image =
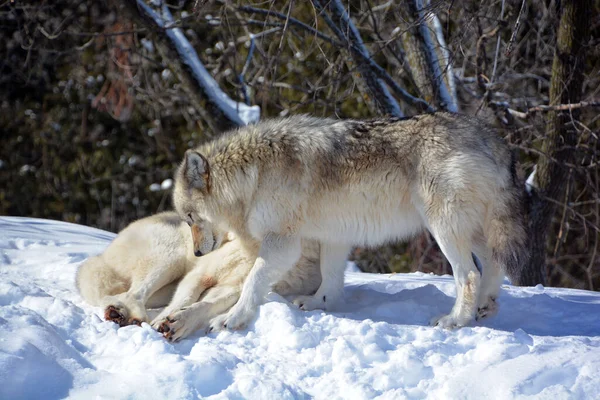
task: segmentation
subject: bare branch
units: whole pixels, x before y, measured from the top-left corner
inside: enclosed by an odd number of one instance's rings
[[[287,21],[290,25],[298,27],[313,34],[317,37],[335,46],[341,47],[344,45],[333,38],[296,19],[288,16],[284,14],[279,13],[272,10],[267,10],[259,8],[248,6],[239,6],[235,8],[238,11],[243,12],[249,14],[259,14],[268,16],[272,16],[282,20]]]
[[[537,112],[562,111],[570,111],[576,109],[588,107],[600,107],[600,101],[587,102],[583,101],[582,102],[570,104],[565,104],[550,106],[546,105],[542,105],[534,107],[528,109],[527,113],[529,114]]]
[[[450,84],[452,78],[448,77],[450,61],[444,49],[445,45],[440,24],[435,21],[436,17],[432,10],[424,5],[427,0],[409,0],[400,3],[398,9],[402,19],[407,22],[407,27],[403,30],[398,29],[406,54],[411,73],[420,94],[426,101],[436,104],[439,108],[453,112],[457,112],[457,102],[446,85],[445,78]],[[440,63],[440,57],[444,59],[446,66]],[[438,40],[437,30],[442,40]]]
[[[234,101],[224,92],[220,88],[217,83],[206,69],[200,60],[195,50],[185,36],[183,32],[180,28],[174,28],[170,29],[166,29],[165,32],[185,65],[189,68],[190,72],[207,101],[217,110],[221,112],[223,117],[233,126],[240,126],[257,121],[260,117],[260,108],[257,106],[250,107],[243,103]],[[161,16],[143,1],[145,0],[136,0],[138,6],[147,16],[151,18],[158,27],[163,28],[170,27],[175,22],[166,4],[162,3]]]
[[[313,3],[320,12],[325,21],[338,37],[338,39],[349,45],[350,52],[352,57],[357,64],[357,68],[365,82],[375,102],[380,110],[385,113],[395,116],[400,117],[404,116],[398,104],[378,75],[371,67],[370,63],[364,61],[371,59],[371,57],[358,31],[351,20],[343,6],[338,0],[330,0],[327,4],[323,5],[321,0],[313,0]],[[328,16],[324,8],[327,8],[333,17]]]
[[[513,31],[505,52],[505,56],[508,57],[511,55],[513,46],[520,27],[522,15],[525,7],[526,2],[527,1],[523,0],[519,13],[517,17]]]
[[[411,95],[404,89],[380,66],[373,60],[369,54],[358,52],[356,54],[363,62],[367,63],[390,88],[394,93],[406,102],[421,112],[432,112],[436,110],[422,99]],[[333,24],[333,28],[330,27],[334,33],[341,35],[343,42],[338,41],[306,24],[296,19],[290,17],[288,21],[291,26],[295,26],[313,34],[317,37],[337,47],[348,47],[354,45],[351,43],[347,43],[342,32]],[[275,17],[282,20],[287,20],[287,15],[273,11],[249,6],[239,6],[234,9],[246,13],[253,13]]]
[[[554,105],[555,106],[545,105],[541,105],[529,108],[524,112],[513,109],[509,107],[508,103],[494,101],[489,104],[493,108],[506,111],[513,116],[525,120],[534,114],[540,112],[563,111],[570,111],[582,108],[591,107],[600,107],[600,101],[593,101],[589,102],[583,101],[578,103]]]
[[[500,38],[500,34],[497,38],[495,54],[492,72],[490,83],[494,83],[496,73],[498,57],[500,46],[501,36]],[[505,1],[503,0],[502,0],[501,9],[500,20],[503,20],[504,16]]]
[[[477,42],[476,51],[476,67],[477,81],[478,87],[483,94],[487,91],[487,86],[490,81],[485,75],[484,70],[484,65],[486,57],[485,52],[485,45],[488,39],[489,39],[496,35],[500,27],[495,27],[493,30],[480,36]]]
[[[443,68],[451,98],[456,102],[457,97],[455,80],[453,67],[452,66],[450,53],[445,40],[443,29],[441,22],[435,13],[431,12],[428,21],[438,43],[443,63],[444,63]]]

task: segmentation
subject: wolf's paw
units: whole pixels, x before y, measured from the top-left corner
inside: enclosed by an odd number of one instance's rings
[[[299,296],[294,299],[293,303],[301,309],[305,311],[310,311],[318,309],[322,310],[326,310],[327,298],[326,296],[318,296],[320,297],[312,296]]]
[[[120,326],[124,326],[128,325],[127,320],[127,314],[125,309],[118,306],[110,305],[105,308],[104,315],[105,320],[110,321],[116,323]]]
[[[155,317],[150,323],[153,329],[154,329],[160,332],[159,328],[168,317],[176,311],[168,310],[166,307],[162,312]]]
[[[496,299],[493,297],[489,297],[486,303],[479,307],[477,313],[474,320],[478,320],[495,315],[498,311],[498,304],[496,303]]]
[[[227,312],[212,319],[207,332],[213,332],[220,331],[224,329],[235,330],[239,330],[244,329],[254,316],[254,311],[240,307],[235,306]]]
[[[466,326],[470,321],[465,321],[464,318],[458,318],[450,313],[449,315],[445,315],[440,317],[435,317],[430,321],[430,325],[438,327],[441,327],[445,329],[455,329]]]
[[[227,314],[222,314],[215,317],[210,321],[209,325],[206,330],[206,333],[218,332],[224,330],[225,328],[226,330],[225,325],[227,318]]]
[[[170,341],[175,342],[187,337],[197,329],[194,323],[189,319],[185,309],[179,311],[172,314],[167,317],[159,324],[158,323],[157,331],[163,334],[163,337]]]
[[[121,327],[132,325],[136,325],[141,326],[141,323],[146,319],[138,317],[130,316],[126,307],[117,305],[110,305],[106,307],[104,313],[104,317],[107,321],[111,321],[118,324]]]

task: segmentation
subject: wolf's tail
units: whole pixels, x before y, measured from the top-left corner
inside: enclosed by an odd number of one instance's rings
[[[492,208],[487,233],[488,247],[492,252],[493,263],[502,268],[513,285],[522,285],[523,269],[527,267],[529,258],[529,248],[527,228],[526,207],[524,200],[524,193],[514,184],[510,189],[504,191],[496,200]]]
[[[110,266],[106,264],[100,256],[89,257],[78,269],[76,276],[76,284],[80,294],[89,304],[96,306],[101,306],[101,299],[106,296],[110,296],[125,292],[129,289],[130,283],[118,275]]]

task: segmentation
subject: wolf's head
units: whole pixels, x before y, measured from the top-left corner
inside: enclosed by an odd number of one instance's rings
[[[173,193],[173,202],[175,209],[182,220],[188,223],[191,228],[194,242],[194,251],[197,256],[207,252],[206,247],[212,247],[209,251],[220,246],[220,241],[218,246],[208,246],[213,243],[212,238],[218,236],[222,238],[222,234],[214,234],[218,231],[215,226],[208,221],[206,211],[206,199],[210,194],[210,176],[209,165],[207,159],[199,153],[192,150],[188,150],[183,161],[176,172],[175,179],[175,185]]]
[[[207,221],[200,220],[190,221],[188,218],[186,221],[190,227],[192,238],[194,255],[200,257],[220,247],[224,243],[228,241],[227,234],[217,229]]]

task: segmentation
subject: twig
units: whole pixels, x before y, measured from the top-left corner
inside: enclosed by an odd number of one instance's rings
[[[392,5],[393,5],[394,1],[392,0],[389,1],[373,7],[369,7],[372,12],[385,11]]]
[[[570,111],[576,109],[587,107],[600,107],[600,102],[596,101],[588,102],[581,102],[577,103],[556,105],[552,106],[546,105],[542,105],[529,108],[523,112],[510,108],[507,102],[492,101],[489,104],[492,108],[504,111],[511,116],[524,120],[526,120],[534,114],[539,112],[562,111]]]
[[[338,39],[348,45],[352,57],[357,64],[357,68],[370,91],[373,99],[381,111],[388,114],[399,117],[404,116],[398,104],[387,88],[381,81],[381,79],[371,66],[371,63],[364,61],[372,59],[356,27],[343,6],[339,0],[331,0],[326,2],[322,0],[311,0],[316,9],[320,11],[321,16],[338,37]],[[331,13],[332,18],[325,12],[325,8]]]
[[[489,32],[481,35],[477,41],[476,48],[476,66],[477,82],[479,89],[483,92],[487,92],[487,85],[490,80],[485,76],[483,68],[486,59],[485,52],[485,44],[489,38],[491,38],[497,34],[499,27],[497,26]]]
[[[501,38],[498,34],[497,40],[495,54],[493,68],[490,83],[491,85],[494,81],[497,67],[498,56],[500,45]],[[502,0],[501,11],[500,20],[503,20],[504,16],[504,12],[505,2],[506,1]]]
[[[553,105],[555,106],[542,105],[534,107],[528,109],[527,113],[529,114],[537,112],[562,111],[570,111],[576,109],[587,107],[600,107],[600,101],[594,101],[592,102],[582,102],[569,104]]]
[[[573,169],[569,169],[569,171],[562,208],[563,208],[561,217],[560,221],[559,230],[557,237],[553,254],[554,258],[558,253],[559,247],[566,239],[565,235],[567,235],[569,230],[568,225],[565,224],[567,216],[567,206],[569,203],[569,196],[571,192],[571,178],[573,173]],[[564,231],[566,227],[566,232]]]
[[[294,2],[294,0],[291,0],[288,9],[288,13],[287,13],[280,41],[278,48],[278,52],[277,57],[279,54],[283,46],[283,42],[289,25],[290,16],[293,8]]]
[[[505,52],[505,56],[508,57],[512,54],[512,48],[516,39],[520,26],[521,22],[521,18],[525,7],[526,1],[527,0],[523,0],[522,4],[513,29],[513,32],[511,36]]]
[[[585,216],[578,212],[573,208],[567,205],[565,205],[574,215],[581,219],[584,224],[584,226],[588,225],[592,228],[598,233],[600,233],[600,227],[588,220],[587,220]],[[563,203],[560,202],[548,196],[540,194],[541,198],[554,204],[558,206],[563,206]]]
[[[331,37],[296,19],[288,16],[284,14],[269,10],[248,6],[240,6],[235,8],[237,10],[249,14],[259,14],[268,16],[272,16],[282,20],[287,21],[290,25],[298,27],[303,29],[313,34],[317,37],[328,42],[333,45],[338,47],[342,47],[343,43],[339,42]]]
[[[600,163],[595,162],[585,166],[578,165],[568,162],[562,162],[552,157],[547,153],[537,149],[533,147],[527,147],[522,145],[516,144],[510,144],[511,147],[517,148],[527,153],[537,154],[538,156],[547,158],[548,160],[559,165],[579,171],[596,168]]]
[[[255,40],[252,36],[250,40],[250,45],[245,63],[240,74],[238,76],[238,80],[241,86],[242,94],[243,94],[245,103],[249,105],[250,104],[248,87],[246,85],[244,77],[246,72],[253,57],[254,52],[255,48]]]
[[[276,27],[264,31],[257,34],[249,34],[250,44],[247,57],[241,72],[238,76],[238,80],[241,86],[243,97],[244,95],[244,101],[248,106],[250,103],[248,88],[246,83],[244,77],[249,67],[251,61],[253,57],[256,46],[255,40],[270,33],[276,32],[280,30],[280,27]],[[247,40],[247,37],[237,39],[240,43],[240,39]]]
[[[392,90],[395,94],[399,96],[405,101],[422,112],[433,112],[436,110],[431,105],[424,100],[420,98],[411,95],[396,82],[393,79],[383,68],[376,63],[370,58],[365,59],[378,75]]]

